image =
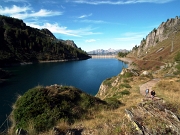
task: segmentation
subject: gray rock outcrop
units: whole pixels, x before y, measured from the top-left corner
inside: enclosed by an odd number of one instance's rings
[[[143,55],[144,54],[148,53],[148,49],[153,46],[157,45],[158,42],[161,42],[166,39],[170,37],[172,40],[173,38],[173,34],[179,31],[180,31],[180,19],[177,15],[177,17],[169,19],[165,22],[162,22],[157,29],[155,27],[146,37],[146,39],[143,39],[140,44],[138,48],[138,50],[134,48],[132,51],[135,51],[134,54],[137,50],[137,56],[139,56],[139,57]]]
[[[65,44],[70,46],[73,47],[77,48],[77,45],[75,44],[73,40],[62,40],[63,44],[64,42]]]

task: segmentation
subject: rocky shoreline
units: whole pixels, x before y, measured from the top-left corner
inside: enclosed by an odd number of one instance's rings
[[[132,64],[134,60],[133,58],[129,57],[117,57],[117,59],[124,62],[128,64],[128,69],[135,69],[136,67]]]

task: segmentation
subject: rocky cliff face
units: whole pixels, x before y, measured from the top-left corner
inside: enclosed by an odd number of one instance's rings
[[[109,78],[103,81],[101,84],[97,94],[96,93],[96,97],[99,97],[100,99],[104,99],[108,97],[112,97],[112,94],[117,93],[114,91],[114,87],[115,89],[121,87],[122,83],[123,83],[122,80],[122,76],[125,76],[127,74],[134,76],[137,76],[137,73],[130,69],[128,69],[124,68],[119,75],[115,76],[111,78]],[[129,87],[127,88],[125,89],[127,90],[129,88],[131,88]]]
[[[97,94],[96,93],[96,97],[104,98],[107,93],[108,89],[109,89],[108,85],[106,85],[102,83],[100,86],[100,87]]]
[[[73,40],[59,40],[65,44],[70,46],[73,47],[77,48],[77,46],[74,42]]]
[[[134,55],[136,51],[137,52],[137,56],[141,57],[142,53],[147,53],[149,48],[153,46],[157,45],[158,42],[161,42],[166,39],[170,37],[173,38],[173,34],[179,31],[180,31],[180,19],[179,17],[175,17],[175,18],[168,19],[166,22],[162,22],[157,29],[155,27],[146,37],[146,39],[143,39],[140,44],[138,48],[139,49],[135,48],[133,49],[133,53]]]

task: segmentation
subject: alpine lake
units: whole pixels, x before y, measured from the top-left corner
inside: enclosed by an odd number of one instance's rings
[[[119,74],[123,68],[127,68],[127,64],[114,58],[93,58],[91,59],[76,61],[58,62],[40,63],[23,65],[6,68],[6,70],[10,71],[13,75],[10,79],[0,84],[0,100],[1,98],[0,107],[0,131],[8,127],[8,123],[6,120],[12,110],[12,105],[16,100],[18,96],[23,94],[30,89],[39,85],[48,86],[56,84],[60,85],[73,86],[91,95],[95,96],[98,91],[101,84],[105,79],[110,78]]]

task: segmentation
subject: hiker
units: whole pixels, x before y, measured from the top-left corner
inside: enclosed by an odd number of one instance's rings
[[[149,93],[149,89],[146,89],[145,92],[145,97],[147,97]]]
[[[152,101],[154,99],[155,95],[155,91],[153,90],[151,91],[151,95]]]

